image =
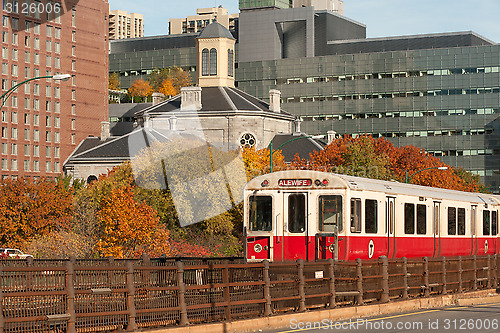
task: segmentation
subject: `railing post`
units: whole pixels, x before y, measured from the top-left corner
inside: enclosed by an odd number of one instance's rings
[[[430,296],[429,277],[429,267],[428,258],[426,255],[423,259],[424,263],[423,262],[423,267],[424,273],[423,271],[424,281],[424,297],[428,297]]]
[[[329,272],[329,276],[330,280],[329,281],[330,301],[329,308],[332,309],[336,307],[336,300],[335,281],[334,264],[334,260],[331,258],[328,259]]]
[[[75,301],[74,278],[74,266],[75,258],[73,257],[66,263],[65,286],[67,297],[67,308],[66,310],[70,317],[69,317],[67,325],[67,333],[76,333],[76,322]],[[0,333],[4,332],[0,328]],[[1,307],[1,301],[0,304]]]
[[[226,303],[225,310],[225,317],[227,321],[231,321],[231,313],[230,292],[230,287],[229,282],[230,284],[229,273],[229,266],[227,262],[226,262],[224,266],[223,273],[223,281],[224,285],[223,294],[224,302]]]
[[[32,271],[27,271],[26,274],[26,291],[32,291],[33,289],[33,280],[34,272]],[[33,267],[33,261],[34,261],[33,257],[30,257],[26,258],[26,263],[27,267]]]
[[[185,300],[185,290],[186,292],[184,281],[184,265],[182,261],[177,261],[177,273],[178,295],[178,303],[180,307],[180,320],[179,324],[180,326],[184,326],[188,325],[187,306]]]
[[[381,261],[381,271],[382,269],[381,276],[382,276],[381,283],[382,290],[381,301],[382,303],[386,303],[390,301],[389,294],[389,284],[388,263],[388,259],[386,256],[382,256],[378,259]]]
[[[357,286],[359,294],[357,297],[357,303],[358,305],[362,305],[364,304],[363,297],[363,293],[364,293],[363,289],[363,285],[362,266],[362,262],[360,258],[356,259],[357,266],[356,266]]]
[[[409,288],[408,283],[408,275],[409,277],[408,270],[408,265],[407,258],[405,257],[402,258],[403,268],[403,291],[402,298],[403,300],[407,300],[408,298],[408,292]]]
[[[269,273],[269,262],[268,260],[264,260],[263,276],[264,280],[264,295],[265,303],[264,316],[270,316],[272,313],[272,301],[270,291],[270,285],[271,283]]]
[[[488,254],[487,257],[487,263],[488,267],[487,272],[487,280],[488,278],[487,287],[488,289],[492,288],[492,280],[491,267],[492,269],[491,260],[491,255]]]
[[[114,271],[112,270],[108,270],[107,273],[108,284],[106,285],[110,288],[112,288],[112,284]],[[109,267],[114,265],[114,257],[110,256],[108,257],[107,258]]]
[[[3,289],[1,283],[0,285],[0,333],[4,333],[5,325],[5,320],[3,314]],[[0,281],[2,281],[3,275],[3,266],[0,265]]]
[[[297,262],[298,267],[299,283],[299,294],[300,298],[299,305],[299,312],[303,312],[306,311],[305,300],[306,302],[305,287],[304,264],[304,262],[302,259],[298,259]]]
[[[442,294],[445,295],[447,294],[447,281],[446,264],[446,259],[443,255],[442,260],[442,283],[443,285],[442,290]]]
[[[463,289],[463,275],[462,262],[462,258],[460,255],[458,258],[458,293],[462,293]]]
[[[137,331],[138,328],[136,322],[136,317],[135,296],[134,275],[134,271],[133,262],[129,261],[127,264],[127,273],[126,277],[127,287],[127,307],[129,314],[127,329],[129,331]]]
[[[478,289],[477,276],[477,256],[475,255],[473,255],[473,290],[477,290]]]

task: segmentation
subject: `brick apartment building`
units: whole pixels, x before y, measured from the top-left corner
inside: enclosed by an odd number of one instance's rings
[[[1,110],[1,158],[0,173],[2,177],[34,177],[45,176],[54,177],[61,173],[63,163],[80,141],[89,135],[99,135],[102,121],[107,121],[108,49],[108,20],[109,6],[107,0],[29,1],[5,0],[3,7],[2,36],[2,94],[15,85],[31,78],[59,74],[71,74],[72,78],[66,82],[49,79],[41,79],[28,82],[22,85],[12,93]],[[25,13],[24,3],[34,3],[37,9],[35,13]],[[60,6],[61,10],[58,16],[54,11],[55,6]]]

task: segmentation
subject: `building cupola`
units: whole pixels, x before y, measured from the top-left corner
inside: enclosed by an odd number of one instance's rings
[[[227,28],[215,21],[206,27],[197,38],[197,54],[198,58],[197,65],[198,70],[197,77],[197,86],[202,87],[214,87],[219,86],[234,87],[234,53],[235,39],[231,34]]]

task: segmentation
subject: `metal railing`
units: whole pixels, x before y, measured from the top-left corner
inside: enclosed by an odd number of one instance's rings
[[[499,255],[479,257],[435,258],[389,260],[385,257],[368,261],[342,262],[328,261],[277,263],[243,263],[241,258],[225,258],[203,259],[194,258],[174,259],[150,259],[145,256],[139,260],[62,260],[7,260],[0,263],[0,332],[85,332],[124,329],[132,331],[141,328],[175,326],[264,316],[293,311],[298,312],[316,308],[331,308],[377,302],[384,303],[403,299],[499,287]]]

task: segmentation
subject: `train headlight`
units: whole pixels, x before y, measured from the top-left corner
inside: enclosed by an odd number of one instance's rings
[[[265,180],[261,183],[261,187],[265,187],[269,186],[269,181],[267,180]]]
[[[260,253],[263,249],[262,245],[260,244],[255,244],[254,246],[254,250],[256,253]]]
[[[322,181],[322,185],[325,186],[327,186],[329,182],[327,181],[329,180],[325,179]]]
[[[320,186],[321,185],[321,181],[318,179],[317,178],[314,182],[314,183],[316,186]]]

